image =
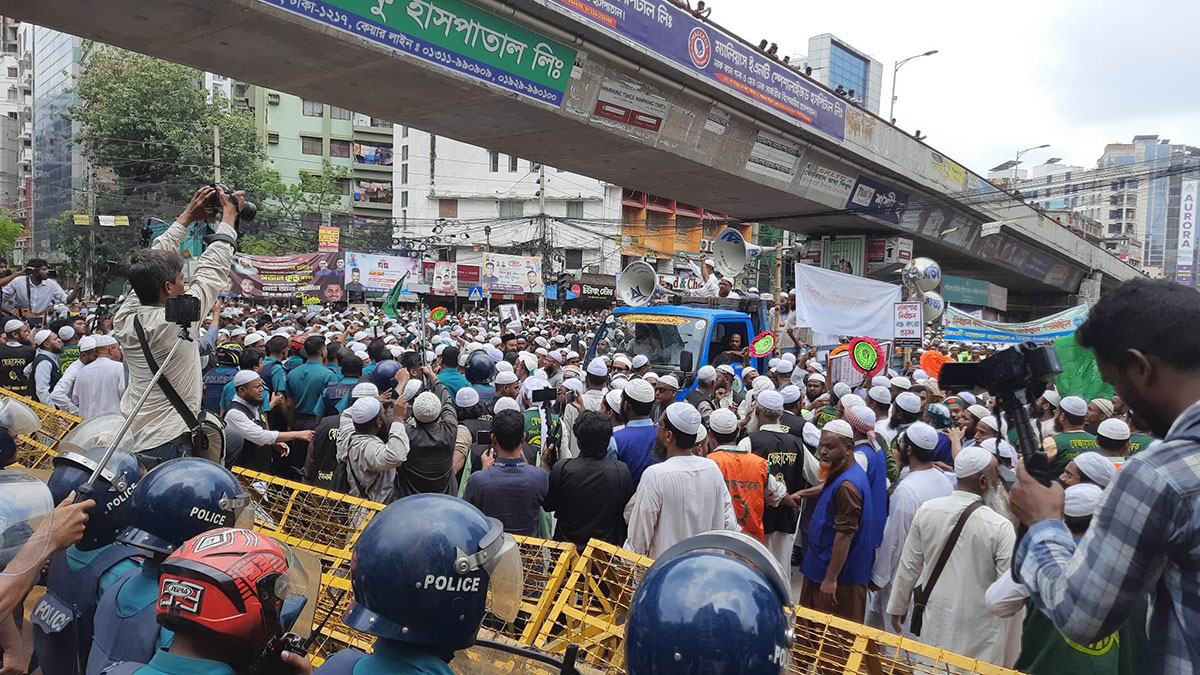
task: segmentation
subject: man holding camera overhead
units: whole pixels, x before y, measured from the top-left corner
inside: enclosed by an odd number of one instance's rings
[[[200,413],[203,389],[199,349],[194,341],[181,345],[169,362],[163,363],[179,336],[180,326],[167,320],[165,309],[168,299],[189,295],[199,300],[199,319],[210,312],[221,291],[228,287],[237,232],[234,226],[243,200],[240,192],[232,194],[206,185],[198,190],[181,216],[148,249],[135,252],[132,257],[128,277],[133,291],[114,315],[114,328],[128,367],[129,382],[120,406],[122,414],[129,416],[154,375],[145,357],[135,325],[135,319],[140,323],[152,356],[166,379],[194,416]],[[151,467],[169,459],[191,455],[193,449],[188,425],[173,406],[161,386],[157,385],[135,417],[130,430],[132,445],[144,465]],[[185,288],[179,249],[192,223],[214,220],[217,215],[221,218],[212,241],[195,261],[191,283]],[[193,340],[198,334],[199,320],[189,327]]]

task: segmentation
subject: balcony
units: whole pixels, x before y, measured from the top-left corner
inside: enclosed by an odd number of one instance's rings
[[[378,174],[390,174],[393,169],[393,146],[389,143],[378,143],[374,144],[355,142],[352,147],[352,155],[355,171],[367,171]]]
[[[18,138],[22,140],[30,140],[32,137],[32,123],[27,121],[21,124]]]
[[[21,165],[26,166],[32,166],[32,157],[33,153],[32,148],[24,148],[20,154],[19,161]]]

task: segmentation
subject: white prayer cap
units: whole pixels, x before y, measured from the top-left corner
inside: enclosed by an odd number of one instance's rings
[[[702,382],[710,382],[716,379],[716,369],[709,365],[707,365],[700,368],[697,374],[697,379]]]
[[[1103,398],[1094,398],[1089,403],[1096,405],[1106,417],[1112,416],[1114,412],[1114,408],[1111,399]]]
[[[680,387],[678,380],[673,374],[669,374],[659,378],[658,382],[669,388],[678,390]]]
[[[494,347],[498,347],[501,343],[501,341],[499,337],[493,337],[489,340],[489,344]]]
[[[618,390],[622,390],[628,385],[629,379],[621,374],[619,374],[613,378],[611,382],[611,388]]]
[[[963,479],[973,477],[988,468],[995,457],[992,453],[980,446],[971,446],[961,450],[955,458],[954,467],[956,478]]]
[[[75,329],[68,325],[63,325],[58,331],[58,336],[63,340],[71,340],[75,335]]]
[[[820,443],[820,437],[821,431],[817,428],[815,424],[806,421],[803,428],[802,433],[803,442],[807,445],[814,448],[818,447]]]
[[[890,405],[891,401],[891,393],[889,388],[885,386],[872,386],[868,392],[869,398],[883,405]]]
[[[477,404],[480,399],[477,391],[471,387],[463,387],[456,392],[455,399],[455,405],[460,408],[468,408]]]
[[[1130,437],[1130,429],[1127,423],[1117,418],[1108,418],[1099,424],[1097,430],[1097,435],[1102,436],[1108,439],[1119,441],[1128,440]]]
[[[565,359],[570,360],[579,359],[580,357],[579,353],[573,350],[566,351]]]
[[[826,379],[824,375],[820,373],[813,373],[807,377],[807,381],[814,382],[825,383]]]
[[[906,377],[899,376],[891,378],[890,382],[890,386],[905,390],[912,388],[912,382]]]
[[[642,379],[632,379],[623,389],[623,395],[634,401],[645,403],[651,403],[654,399],[654,390],[652,385],[648,382]]]
[[[233,378],[234,386],[239,387],[257,380],[261,379],[259,374],[252,370],[239,370]]]
[[[872,387],[882,387],[887,388],[891,386],[890,380],[887,376],[881,375],[877,375],[872,378],[871,383]]]
[[[968,407],[968,411],[978,420],[981,420],[993,414],[986,407],[978,404],[973,404]]]
[[[54,333],[48,329],[40,329],[34,336],[34,346],[40,346]]]
[[[789,375],[793,372],[794,368],[793,363],[787,360],[781,360],[776,366],[776,371],[780,374]]]
[[[1080,472],[1090,480],[1102,487],[1106,487],[1115,477],[1116,470],[1112,462],[1107,458],[1094,451],[1080,453],[1072,460]]]
[[[503,361],[503,353],[494,346],[489,345],[485,347],[485,351],[495,364]],[[561,356],[557,359],[561,362]]]
[[[1082,397],[1076,396],[1069,396],[1062,399],[1059,406],[1062,411],[1080,417],[1084,417],[1087,412],[1087,404]]]
[[[234,337],[248,334],[244,328],[240,327],[234,327],[230,332],[230,336]]]
[[[399,358],[406,351],[398,345],[388,345],[388,350],[390,354],[393,358]],[[355,344],[361,344],[360,342]]]
[[[608,374],[608,369],[607,365],[603,359],[599,357],[595,357],[589,362],[586,368],[586,372],[590,375],[597,377],[606,377]]]
[[[584,393],[584,388],[583,384],[579,379],[573,378],[568,378],[563,380],[562,386],[566,387],[581,395]]]
[[[781,360],[787,361],[795,365],[797,358],[794,353],[789,352],[782,355]]]
[[[645,366],[650,362],[647,356],[640,354],[633,357],[631,364],[633,369],[638,369]],[[572,354],[576,354],[573,351]]]
[[[423,388],[422,381],[418,379],[410,379],[405,386],[402,393],[405,399],[412,401]]]
[[[713,260],[708,258],[706,258],[703,262],[703,264],[711,268],[715,268],[715,264]]]
[[[537,359],[535,355],[528,352],[520,352],[518,355],[518,359],[525,367],[527,371],[531,372],[537,368]]]
[[[736,372],[732,366],[728,364],[723,364],[716,367],[717,371],[728,375],[731,377],[736,377]]]
[[[1047,390],[1043,393],[1042,397],[1045,401],[1055,408],[1059,407],[1061,400],[1061,395],[1055,390]]]
[[[501,371],[496,376],[493,383],[498,386],[506,385],[518,382],[518,378],[514,372],[510,371]]]
[[[760,392],[770,390],[774,390],[774,384],[767,378],[760,378],[755,379],[751,385],[751,389],[755,392]]]
[[[924,371],[920,369],[914,371],[912,377],[913,381],[917,383],[922,383],[929,379],[929,375]]]
[[[923,449],[928,451],[932,451],[936,449],[938,442],[938,432],[931,426],[923,422],[915,422],[908,427],[905,431],[906,436],[910,442]]]
[[[5,333],[19,331],[25,323],[18,319],[10,319],[5,324],[4,329]]]
[[[984,449],[1002,459],[1007,460],[1006,465],[1016,465],[1016,452],[1012,445],[1005,440],[996,438],[990,438],[985,440],[979,445]]]
[[[418,422],[425,423],[429,423],[435,421],[438,417],[442,406],[441,401],[437,395],[431,392],[423,392],[417,396],[413,403],[414,416]]]
[[[620,363],[628,367],[632,367],[632,362],[626,355],[622,354],[618,354],[613,358],[614,363]]]
[[[365,397],[358,400],[351,406],[349,410],[352,421],[357,424],[365,424],[377,418],[380,413],[381,405],[377,398],[371,397]]]
[[[534,340],[535,344],[544,349],[549,349],[550,344],[548,340],[544,337],[539,336]]]
[[[904,391],[899,394],[895,400],[896,405],[908,413],[919,413],[921,410],[921,398],[912,392]]]
[[[865,434],[873,430],[876,419],[875,412],[870,408],[864,405],[860,404],[846,408],[844,419],[850,424],[852,428],[861,433]]]
[[[244,341],[245,347],[250,347],[264,342],[266,338],[260,333],[255,332],[248,334]]]
[[[1094,515],[1100,499],[1103,494],[1103,489],[1098,485],[1086,483],[1081,483],[1069,487],[1065,489],[1064,515],[1073,518],[1085,517]]]
[[[843,405],[843,410],[847,410],[852,407],[864,405],[865,401],[860,396],[851,393],[840,397],[839,402]]]
[[[966,391],[961,391],[956,395],[966,401],[969,405],[973,405],[977,403],[977,398],[972,392]]]
[[[699,427],[699,428],[696,434],[696,444],[698,445],[703,443],[707,439],[708,435],[707,429],[703,425]]]
[[[990,412],[988,414],[979,420],[979,424],[984,425],[1003,436],[1007,434],[1007,423],[1001,420],[999,429],[996,428],[997,421],[995,415]]]
[[[117,344],[117,340],[113,337],[108,335],[95,335],[96,344],[97,348],[109,346]]]
[[[90,335],[86,335],[81,337],[78,344],[81,352],[91,351],[97,347],[95,337]]]
[[[649,371],[641,377],[646,381],[652,383],[657,382],[659,378],[657,374],[651,371]]]
[[[520,411],[519,405],[513,397],[501,397],[496,399],[493,408],[494,415],[507,410]]]
[[[738,419],[736,414],[728,409],[720,408],[710,413],[709,426],[713,432],[724,435],[736,432],[738,425]]]
[[[549,356],[554,360],[561,364],[564,360],[563,350],[559,349],[555,349],[549,352]]]
[[[444,351],[449,345],[445,344],[437,344],[434,350],[435,357],[440,357]]]
[[[667,407],[664,414],[673,428],[684,434],[696,434],[701,427],[701,416],[698,410],[690,404],[685,402],[676,402]]]
[[[844,382],[838,382],[833,385],[831,392],[834,396],[839,399],[850,394],[852,390],[848,384]]]
[[[771,358],[768,362],[768,369],[775,369],[778,364],[779,364],[780,360],[779,358]]]
[[[374,383],[368,382],[363,382],[355,385],[355,386],[351,391],[351,398],[356,399],[366,397],[376,397],[380,394],[378,388]]]
[[[787,385],[779,391],[785,405],[789,405],[795,403],[802,396],[800,389],[794,385]]]
[[[616,412],[620,412],[623,394],[621,389],[614,387],[606,392],[603,397],[609,408]]]
[[[782,411],[784,404],[783,397],[779,392],[771,390],[767,390],[759,393],[756,399],[757,405],[764,410],[775,411]]]
[[[831,433],[842,436],[846,438],[853,439],[854,433],[850,424],[844,420],[836,419],[827,423],[822,430],[824,433]]]

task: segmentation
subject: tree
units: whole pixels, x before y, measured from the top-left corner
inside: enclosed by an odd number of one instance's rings
[[[9,210],[4,209],[0,209],[0,254],[8,257],[15,246],[17,239],[22,236],[25,228],[24,224],[12,220]]]

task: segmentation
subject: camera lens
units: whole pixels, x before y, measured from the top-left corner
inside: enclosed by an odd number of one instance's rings
[[[257,206],[252,202],[244,201],[239,214],[239,218],[244,221],[253,221],[257,213]]]

